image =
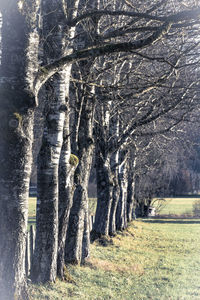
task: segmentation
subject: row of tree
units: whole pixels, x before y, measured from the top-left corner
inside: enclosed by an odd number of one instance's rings
[[[175,171],[181,148],[177,133],[183,139],[188,136],[185,123],[190,122],[190,128],[195,128],[195,120],[198,116],[198,108],[199,42],[198,37],[200,10],[197,1],[189,1],[188,7],[179,1],[131,1],[67,0],[60,1],[30,0],[3,0],[0,4],[2,22],[1,27],[0,112],[0,135],[1,139],[0,150],[1,169],[0,174],[0,294],[3,299],[7,300],[28,298],[25,271],[25,247],[28,211],[28,196],[32,162],[32,149],[37,157],[37,188],[36,245],[30,278],[35,282],[55,281],[57,275],[64,279],[64,266],[68,263],[84,263],[89,256],[90,241],[105,235],[115,235],[116,231],[125,229],[134,216],[136,210],[143,214],[153,195],[166,185],[166,179]],[[97,206],[94,227],[90,234],[88,202],[88,184],[93,158],[97,177]]]

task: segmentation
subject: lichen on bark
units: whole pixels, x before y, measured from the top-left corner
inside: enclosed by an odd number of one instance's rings
[[[70,154],[70,158],[69,161],[70,165],[71,165],[75,167],[78,165],[79,161],[78,157],[76,155],[72,154]]]

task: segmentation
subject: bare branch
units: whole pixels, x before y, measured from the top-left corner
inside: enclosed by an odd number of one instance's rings
[[[69,22],[68,21],[68,26],[74,26],[81,21],[87,18],[96,17],[100,18],[100,17],[109,15],[110,16],[125,16],[143,19],[152,20],[163,22],[171,22],[175,23],[192,19],[196,19],[199,16],[200,12],[200,7],[194,7],[194,8],[180,12],[179,13],[161,17],[153,15],[151,15],[147,13],[142,13],[126,11],[121,10],[117,11],[103,10],[99,10],[87,12],[75,18]]]
[[[91,57],[93,58],[114,53],[121,52],[128,52],[139,49],[143,48],[154,43],[170,30],[172,24],[167,22],[160,26],[159,29],[150,36],[144,39],[139,40],[134,42],[114,43],[107,44],[103,46],[95,46],[90,48],[77,51],[69,55],[63,57],[45,66],[41,67],[37,77],[35,81],[35,90],[36,94],[37,94],[41,86],[54,74],[61,70],[65,66],[72,63],[90,58]]]

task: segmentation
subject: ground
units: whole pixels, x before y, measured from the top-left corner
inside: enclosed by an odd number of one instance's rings
[[[85,266],[69,266],[68,270],[71,276],[71,282],[62,282],[57,280],[56,284],[49,284],[44,286],[30,285],[30,295],[31,299],[49,299],[53,300],[60,299],[65,300],[69,299],[86,300],[105,300],[109,299],[118,300],[144,300],[148,299],[159,300],[200,300],[200,237],[199,233],[200,225],[200,219],[164,219],[143,219],[137,220],[131,223],[126,231],[120,233],[110,241],[109,239],[106,247],[101,245],[98,241],[91,245],[91,257]],[[193,199],[188,199],[188,203],[185,199],[179,199],[179,208],[182,204],[182,210],[179,209],[179,215],[183,214],[185,209],[191,212]],[[175,205],[176,199],[174,204],[172,199],[169,205]],[[184,205],[185,201],[188,206]],[[177,211],[173,211],[176,215]]]

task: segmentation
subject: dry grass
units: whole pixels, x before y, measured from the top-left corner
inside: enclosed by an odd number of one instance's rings
[[[142,265],[138,264],[136,264],[122,265],[111,262],[107,260],[101,260],[97,258],[90,258],[87,264],[89,267],[96,270],[99,269],[106,272],[115,272],[123,274],[132,273],[136,274],[140,276],[144,274],[144,269]]]

